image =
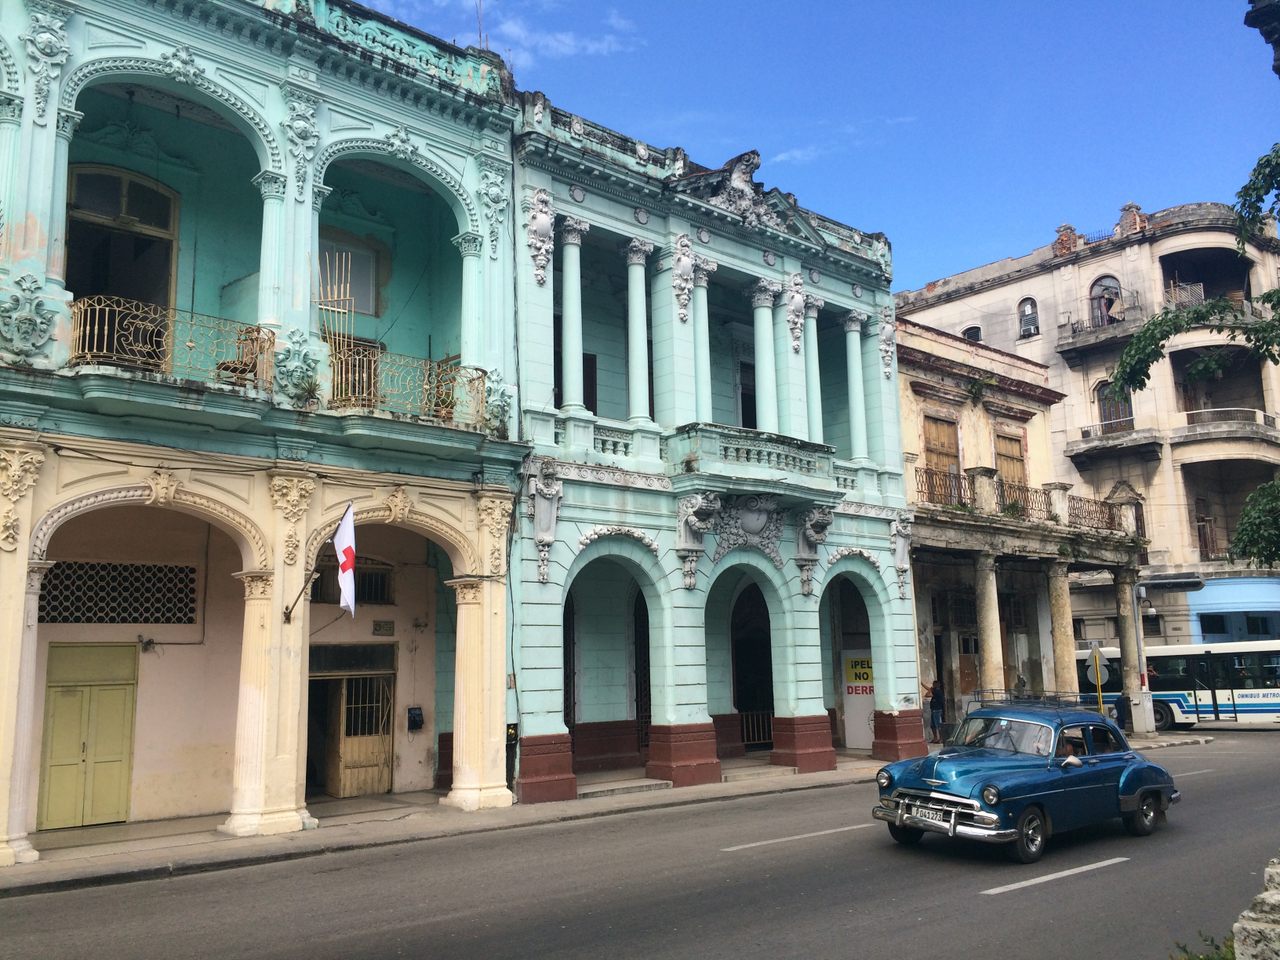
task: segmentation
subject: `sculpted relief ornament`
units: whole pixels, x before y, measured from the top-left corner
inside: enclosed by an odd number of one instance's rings
[[[547,584],[549,576],[549,551],[556,538],[556,526],[560,507],[563,497],[563,482],[558,478],[553,460],[543,459],[539,464],[536,473],[529,478],[529,512],[533,522],[534,539],[538,554],[538,582]]]
[[[70,52],[69,42],[63,27],[68,11],[56,15],[36,12],[32,13],[29,31],[19,36],[24,42],[30,69],[35,78],[34,94],[35,98],[35,123],[44,126],[52,83],[60,74],[62,65],[66,63]]]
[[[790,333],[792,352],[800,353],[805,319],[805,304],[804,283],[802,275],[798,273],[793,273],[790,278],[787,287],[782,294],[782,298],[786,319]]]
[[[480,527],[487,530],[489,534],[489,573],[496,575],[503,573],[504,547],[506,542],[510,519],[510,504],[508,500],[496,498],[487,498],[480,501],[478,509],[478,519]]]
[[[894,562],[900,599],[906,599],[906,581],[910,563],[911,535],[911,517],[906,514],[902,514],[890,524],[890,532],[892,540]]]
[[[679,500],[676,537],[677,555],[682,562],[684,588],[692,590],[696,585],[696,567],[705,550],[703,542],[704,535],[712,531],[716,515],[721,507],[720,497],[711,491],[683,497]]]
[[[196,64],[194,56],[190,48],[184,45],[178,45],[171,53],[163,54],[161,58],[164,73],[172,79],[180,83],[194,84],[197,78],[205,73],[204,69]]]
[[[880,339],[880,349],[883,375],[885,379],[893,379],[893,365],[896,348],[896,328],[894,308],[892,304],[888,304],[883,307],[881,312]]]
[[[749,151],[733,159],[727,164],[729,175],[719,192],[709,199],[709,203],[742,217],[746,226],[751,227],[763,225],[782,230],[783,224],[774,211],[765,203],[761,186],[754,182],[753,175],[760,165],[759,152]]]
[[[813,574],[818,558],[817,548],[826,541],[828,531],[834,521],[833,511],[829,507],[818,506],[801,513],[798,518],[797,529],[797,547],[796,562],[801,574],[801,591],[805,597],[813,594]]]
[[[482,157],[480,161],[480,174],[481,180],[479,194],[488,226],[488,234],[490,258],[497,260],[500,229],[505,222],[509,200],[507,186],[507,167]]]
[[[528,216],[527,229],[527,244],[534,266],[534,275],[536,283],[540,286],[546,285],[547,270],[554,248],[554,211],[550,193],[544,189],[538,189],[533,195],[531,205],[525,210]]]
[[[0,452],[0,492],[10,503],[0,515],[0,550],[10,552],[16,549],[19,533],[19,521],[15,507],[35,483],[40,469],[45,460],[44,454],[35,450],[16,448],[2,448]]]
[[[732,498],[716,516],[714,530],[717,537],[717,547],[712,559],[713,565],[733,549],[740,546],[754,547],[766,555],[778,569],[782,569],[784,562],[778,547],[784,524],[783,512],[779,510],[776,497],[769,495],[747,495]]]
[[[308,509],[311,497],[315,489],[315,483],[306,477],[288,476],[279,476],[271,478],[270,491],[274,504],[282,513],[290,525],[285,542],[284,562],[289,565],[296,563],[300,541],[297,531],[296,525]]]
[[[681,323],[687,322],[689,318],[689,309],[694,281],[695,261],[690,237],[686,234],[681,234],[676,238],[672,263],[672,285],[678,309],[678,316]]]
[[[10,295],[7,303],[0,303],[0,357],[9,363],[26,363],[42,349],[51,338],[57,315],[45,306],[44,300],[38,296],[41,284],[37,277],[28,273],[14,281],[19,293]]]
[[[319,360],[310,347],[308,333],[298,329],[293,329],[288,332],[286,346],[277,353],[275,364],[275,388],[278,395],[282,395],[296,408],[305,407],[315,402],[319,397],[317,375]]]
[[[315,103],[306,98],[291,97],[288,101],[289,118],[282,123],[290,144],[289,152],[294,161],[294,173],[296,197],[300,202],[305,199],[308,179],[316,148],[319,141],[315,113]]]

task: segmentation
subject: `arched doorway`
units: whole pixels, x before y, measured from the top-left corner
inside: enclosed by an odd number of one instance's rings
[[[570,735],[574,773],[644,766],[647,759],[651,716],[650,623],[649,608],[636,578],[627,565],[607,556],[589,562],[574,579],[566,595],[563,617],[564,720]]]
[[[356,616],[338,608],[337,566],[330,543],[317,556],[311,593],[306,742],[306,788],[309,802],[325,796],[339,798],[451,786],[456,644],[456,606],[452,590],[445,584],[454,574],[445,549],[415,531],[383,523],[361,523],[356,527]]]
[[[747,583],[733,602],[730,633],[733,686],[733,705],[740,717],[742,744],[746,751],[773,749],[772,723],[774,710],[772,653],[768,608],[761,590],[755,583]]]
[[[36,764],[29,803],[37,830],[220,813],[231,808],[244,614],[244,588],[235,576],[244,566],[241,550],[228,534],[200,519],[174,511],[164,512],[164,538],[154,537],[158,515],[154,507],[122,506],[91,511],[68,519],[53,534],[45,557],[53,562],[42,582],[38,617],[37,672],[43,696],[33,720]]]
[[[873,738],[874,708],[874,672],[872,668],[872,639],[870,619],[866,603],[857,585],[847,575],[833,578],[823,593],[819,608],[823,655],[824,703],[831,718],[834,741],[847,748],[870,749]]]

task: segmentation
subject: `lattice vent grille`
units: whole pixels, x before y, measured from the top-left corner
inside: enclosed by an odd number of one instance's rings
[[[42,586],[39,607],[39,621],[47,623],[195,624],[197,611],[196,568],[192,566],[59,561],[46,573]]]

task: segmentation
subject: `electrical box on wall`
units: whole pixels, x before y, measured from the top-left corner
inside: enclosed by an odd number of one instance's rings
[[[407,708],[407,730],[412,731],[421,730],[424,726],[424,717],[422,708],[419,706],[411,706]]]

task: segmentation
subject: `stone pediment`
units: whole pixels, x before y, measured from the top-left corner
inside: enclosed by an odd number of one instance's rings
[[[676,191],[696,198],[742,218],[744,225],[749,228],[765,227],[819,244],[824,240],[798,205],[794,196],[773,188],[767,189],[753,178],[760,165],[759,152],[752,150],[731,159],[721,169],[697,171],[682,178],[673,185]]]

